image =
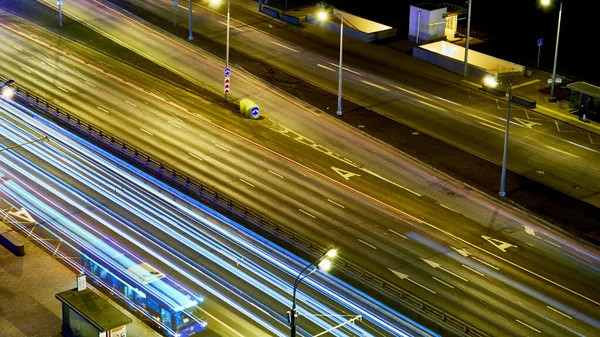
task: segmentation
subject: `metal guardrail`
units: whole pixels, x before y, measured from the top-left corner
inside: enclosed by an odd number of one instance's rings
[[[318,255],[325,253],[328,248],[315,243],[308,238],[246,206],[214,188],[177,170],[176,168],[164,163],[145,152],[73,114],[68,112],[39,96],[13,83],[9,85],[15,90],[16,96],[35,106],[37,110],[52,119],[93,137],[150,169],[157,175],[202,198],[216,203],[242,216],[261,228],[279,237]],[[393,299],[405,304],[437,321],[472,337],[490,337],[490,335],[420,298],[343,257],[336,257],[334,264],[341,270],[369,283],[388,295]],[[3,82],[7,79],[0,77]]]

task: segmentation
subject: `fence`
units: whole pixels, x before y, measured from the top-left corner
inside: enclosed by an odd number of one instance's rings
[[[84,135],[90,136],[131,159],[137,163],[142,164],[164,181],[175,185],[185,192],[216,204],[233,212],[255,225],[268,232],[295,245],[299,245],[306,251],[320,256],[326,252],[328,248],[313,242],[310,239],[242,204],[214,188],[186,175],[170,165],[166,164],[109,133],[64,110],[29,91],[24,89],[14,83],[10,85],[15,90],[16,96],[35,107],[36,111],[68,128]],[[433,305],[358,265],[342,257],[336,257],[335,262],[336,268],[369,284],[398,302],[405,304],[421,313],[463,333],[467,336],[480,337],[489,337],[490,335]],[[0,81],[4,82],[7,79],[0,77]]]

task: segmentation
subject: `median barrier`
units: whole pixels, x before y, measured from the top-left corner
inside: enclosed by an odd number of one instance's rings
[[[276,10],[266,6],[263,6],[262,8],[262,12],[270,16],[275,18],[279,18],[279,11]]]
[[[513,94],[512,93],[512,97],[511,101],[515,103],[529,108],[534,109],[536,108],[536,101],[525,97]]]
[[[35,94],[16,85],[11,85],[15,90],[16,96],[35,108],[36,112],[61,125],[84,136],[91,136],[103,146],[115,151],[139,165],[140,169],[145,169],[149,171],[165,183],[173,185],[186,194],[224,210],[228,210],[238,217],[278,238],[286,241],[310,254],[321,256],[327,251],[328,247],[323,246],[285,226],[246,206],[214,188],[203,183],[195,178],[188,176],[167,164],[138,149],[115,136],[60,108]],[[333,262],[342,272],[363,281],[374,289],[398,302],[403,304],[450,328],[460,331],[464,335],[474,337],[490,337],[490,335],[440,309],[431,303],[427,302],[407,291],[347,259],[339,255]],[[249,106],[254,102],[248,100],[244,105]]]
[[[280,19],[288,23],[296,25],[300,25],[300,20],[298,17],[290,15],[283,13],[280,14]]]
[[[24,243],[20,236],[15,232],[8,226],[3,223],[0,223],[0,244],[6,248],[16,256],[24,256],[25,254]]]
[[[504,88],[498,87],[493,87],[485,85],[482,85],[481,90],[488,93],[495,95],[495,96],[504,97],[506,96],[506,91]]]

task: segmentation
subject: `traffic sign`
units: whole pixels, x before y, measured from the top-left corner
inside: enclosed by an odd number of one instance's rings
[[[229,93],[230,89],[230,78],[229,76],[225,76],[224,85],[224,93]]]
[[[224,74],[227,76],[229,76],[231,72],[231,69],[227,67],[227,68],[224,69]]]
[[[257,116],[259,113],[259,108],[255,106],[255,108],[254,106],[251,110],[251,114],[254,116]]]
[[[544,40],[543,38],[539,38],[537,41],[537,46],[540,47],[543,45]]]

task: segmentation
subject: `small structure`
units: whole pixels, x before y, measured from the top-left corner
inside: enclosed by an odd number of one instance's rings
[[[410,7],[408,37],[409,41],[419,44],[427,43],[445,39],[450,40],[454,40],[457,29],[458,16],[467,11],[463,8],[450,4],[443,3],[439,4],[424,3]]]
[[[580,110],[583,114],[585,112],[589,113],[590,112],[596,114],[600,113],[600,87],[581,81],[567,84],[567,88],[571,90],[570,103],[570,107]]]
[[[54,295],[62,304],[62,313],[63,317],[62,332],[63,336],[70,337],[126,337],[126,325],[133,321],[128,317],[94,292],[87,288],[81,290],[73,289]]]
[[[324,10],[336,13],[344,18],[344,35],[349,36],[367,42],[372,42],[396,36],[397,32],[397,29],[389,26],[366,19],[337,9],[325,8]],[[334,17],[326,21],[321,21],[317,18],[316,14],[307,14],[305,19],[307,23],[320,26],[332,31],[339,33],[340,29],[340,20]]]

